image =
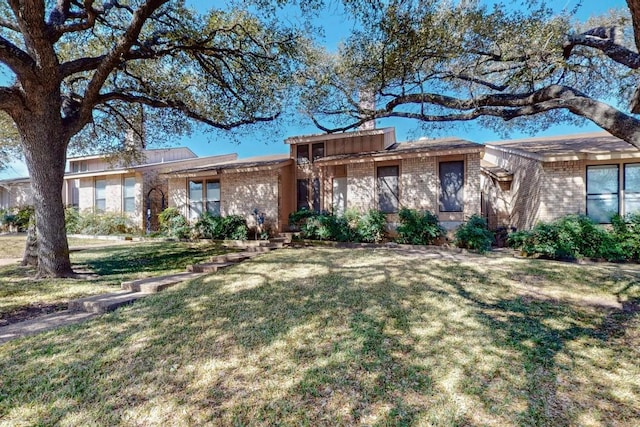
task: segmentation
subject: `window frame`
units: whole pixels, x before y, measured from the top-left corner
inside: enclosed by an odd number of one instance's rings
[[[617,205],[615,213],[620,214],[621,210],[621,202],[622,200],[620,176],[621,171],[620,164],[597,164],[593,165],[586,165],[585,176],[585,215],[594,221],[600,224],[610,224],[610,217],[606,221],[602,221],[598,218],[593,218],[589,212],[589,201],[594,199],[589,197],[592,196],[615,195],[617,199]],[[590,192],[589,187],[589,169],[603,169],[605,168],[615,168],[616,172],[616,185],[617,191],[613,193],[598,193]],[[625,164],[623,164],[623,170],[624,168]]]
[[[464,196],[466,180],[466,163],[464,159],[460,159],[456,160],[443,160],[438,162],[438,212],[450,214],[460,213],[464,213],[465,203]],[[445,207],[445,203],[443,201],[444,192],[442,174],[442,164],[461,164],[462,184],[461,188],[457,190],[456,194],[461,191],[462,192],[462,196],[461,200],[455,199],[459,204],[459,209],[449,209]]]
[[[376,167],[376,183],[377,205],[380,211],[386,214],[393,214],[399,212],[400,202],[400,164],[391,164],[389,165],[380,165]],[[395,169],[396,173],[392,175],[381,175],[381,170],[386,170]],[[389,199],[391,206],[385,205],[383,207],[383,200],[386,201],[386,194],[390,193],[393,197]],[[394,177],[396,181],[393,189],[385,179],[390,177]],[[389,192],[383,192],[383,187],[382,183],[388,188]]]
[[[319,159],[323,157],[325,157],[325,145],[324,141],[319,143],[315,143],[311,144],[311,158],[312,162],[314,162]],[[318,148],[321,152],[320,155],[316,155],[316,151]]]
[[[301,164],[306,164],[310,163],[310,149],[309,144],[297,144],[296,147],[296,163],[300,165]],[[303,151],[305,151],[307,155],[304,155]]]
[[[94,212],[106,212],[106,198],[107,178],[95,178],[94,181]],[[98,198],[99,192],[98,183],[104,183],[102,189],[103,197]],[[100,201],[102,202],[103,208],[99,208]]]
[[[206,204],[205,211],[215,216],[221,216],[221,186],[219,180],[205,180],[204,191],[204,200]],[[217,184],[217,191],[218,195],[217,198],[211,198],[209,194],[209,184]],[[210,207],[210,203],[214,203],[217,208],[212,210]]]
[[[296,179],[296,210],[310,209],[310,202],[309,198],[310,194],[309,189],[309,179]],[[303,192],[305,197],[300,197]]]
[[[136,208],[135,207],[136,192],[135,190],[137,182],[135,177],[124,177],[122,185],[122,197],[123,195],[122,204],[122,213],[135,213]],[[130,181],[133,180],[133,187],[127,187],[127,181]],[[127,201],[132,202],[130,211],[127,208]],[[127,191],[128,188],[134,193],[130,195],[127,195]]]

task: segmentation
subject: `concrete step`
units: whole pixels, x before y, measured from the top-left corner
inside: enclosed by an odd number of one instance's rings
[[[71,301],[69,303],[69,311],[82,311],[90,313],[104,313],[115,310],[119,307],[132,303],[138,299],[145,296],[145,294],[138,292],[121,291],[112,293],[93,296]]]
[[[200,274],[191,272],[183,272],[170,275],[158,277],[153,277],[122,282],[120,287],[124,290],[132,292],[156,293],[184,281],[199,277]]]
[[[221,269],[237,264],[234,262],[210,262],[208,263],[203,263],[191,265],[187,267],[187,271],[195,273],[214,273]]]
[[[262,253],[267,252],[273,249],[275,249],[274,248],[266,246],[251,246],[246,248],[245,247],[245,252]]]
[[[250,258],[255,255],[249,252],[238,252],[234,253],[230,253],[222,255],[215,256],[211,258],[211,262],[219,263],[232,262],[240,262]]]

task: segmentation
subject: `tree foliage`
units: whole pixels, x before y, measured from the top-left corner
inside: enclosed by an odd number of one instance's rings
[[[640,0],[629,0],[630,11],[615,11],[585,23],[574,22],[572,11],[557,12],[538,1],[519,9],[510,4],[498,3],[491,7],[480,1],[398,0],[379,2],[373,1],[349,2],[359,15],[362,28],[352,35],[337,55],[316,52],[321,58],[306,69],[305,77],[309,88],[303,101],[306,109],[321,129],[335,131],[352,129],[372,119],[394,117],[414,119],[432,125],[452,121],[480,120],[484,125],[499,130],[514,126],[534,130],[562,121],[571,122],[587,119],[635,146],[640,147],[640,122],[633,114],[639,109],[637,88],[640,59],[636,46],[640,37]],[[375,103],[361,102],[364,95]]]
[[[287,104],[287,93],[298,57],[300,38],[296,31],[279,25],[275,18],[262,19],[241,8],[230,6],[223,10],[214,9],[203,15],[186,8],[182,0],[0,0],[0,61],[9,77],[10,83],[0,87],[0,120],[10,116],[9,128],[15,129],[31,176],[36,215],[41,275],[70,275],[66,236],[54,236],[64,230],[64,213],[60,194],[67,151],[131,151],[142,144],[127,144],[126,141],[146,142],[186,133],[199,124],[224,131],[275,120]]]

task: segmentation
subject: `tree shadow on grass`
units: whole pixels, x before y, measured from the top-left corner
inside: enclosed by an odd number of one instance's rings
[[[415,266],[391,260],[360,268],[357,251],[349,253],[350,264],[345,268],[345,251],[270,254],[146,300],[96,321],[14,345],[14,351],[0,355],[0,369],[4,371],[0,415],[43,404],[42,413],[31,414],[28,423],[54,424],[70,417],[82,424],[184,424],[409,425],[426,422],[436,425],[464,425],[483,424],[458,402],[469,396],[485,405],[484,412],[500,424],[557,425],[576,424],[558,391],[559,371],[566,368],[558,365],[557,356],[564,353],[577,360],[570,343],[585,339],[604,347],[636,318],[634,312],[616,320],[616,328],[603,329],[605,315],[562,302],[510,295],[492,299],[483,297],[476,285],[492,286],[492,277],[476,269],[457,265],[449,269],[416,261]],[[481,358],[513,352],[516,362],[501,359],[517,375],[524,374],[524,384],[508,379],[507,385],[515,389],[492,395],[491,380],[475,370],[466,348],[476,332],[487,341],[478,344]],[[612,395],[611,386],[603,383],[601,392],[589,391],[586,399],[603,399],[622,414],[640,417],[633,409]],[[456,341],[455,321],[464,326],[468,314],[481,325]],[[452,391],[443,387],[448,373],[458,370],[464,374]],[[516,406],[496,412],[493,408],[510,404],[500,398],[518,399],[523,394],[527,409]],[[286,269],[307,269],[314,272],[291,280]],[[433,328],[431,335],[418,335],[417,328]],[[447,310],[458,303],[461,316]],[[157,418],[144,418],[155,411]],[[553,322],[567,324],[559,329]]]
[[[566,384],[569,371],[579,364],[594,363],[588,356],[576,352],[569,344],[583,341],[602,349],[620,346],[612,340],[624,335],[628,327],[637,320],[640,298],[635,297],[625,298],[621,309],[614,309],[597,306],[590,307],[528,294],[486,302],[474,292],[470,286],[460,279],[466,275],[477,276],[478,272],[471,268],[457,266],[455,276],[441,278],[452,285],[458,295],[476,307],[476,317],[494,333],[494,343],[510,350],[516,350],[519,354],[526,379],[525,390],[528,406],[519,415],[518,423],[522,425],[551,426],[576,425],[575,412],[595,409],[605,424],[614,423],[621,417],[640,419],[640,408],[615,396],[615,388],[601,378],[591,377],[594,386],[587,396],[581,396],[582,390],[575,389],[571,391],[571,396],[579,399],[572,402],[568,397],[568,389],[558,392],[559,385],[579,386]],[[560,366],[557,357],[561,353],[568,357],[570,366]],[[632,291],[633,283],[618,293],[618,300],[624,294]],[[594,366],[593,375],[604,374]],[[483,393],[486,389],[481,386],[476,389],[476,393]]]

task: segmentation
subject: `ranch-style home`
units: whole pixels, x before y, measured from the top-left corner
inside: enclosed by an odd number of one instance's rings
[[[115,164],[104,156],[88,156],[69,158],[68,172],[64,176],[63,199],[65,206],[72,206],[81,211],[110,212],[126,215],[137,228],[157,229],[157,216],[167,205],[168,190],[166,181],[158,175],[177,169],[197,167],[203,164],[213,164],[235,159],[237,154],[206,157],[197,157],[189,148],[169,148],[163,149],[142,150],[142,160],[132,165]]]
[[[493,142],[483,145],[456,138],[426,139],[397,143],[394,128],[379,128],[345,133],[298,136],[285,139],[289,153],[241,159],[235,154],[199,158],[188,148],[144,150],[141,163],[133,165],[113,164],[103,156],[70,157],[62,191],[64,203],[84,211],[102,211],[127,214],[140,229],[157,229],[157,215],[166,207],[176,207],[193,222],[204,212],[220,215],[243,215],[251,226],[255,225],[256,215],[264,215],[266,225],[274,232],[287,231],[289,214],[303,208],[340,214],[349,209],[364,211],[376,208],[386,213],[390,231],[397,225],[399,210],[403,207],[428,210],[436,214],[446,228],[452,229],[474,214],[481,214],[487,218],[490,228],[530,229],[539,221],[549,221],[567,214],[586,214],[598,222],[606,224],[613,213],[626,214],[640,211],[640,151],[605,132]],[[0,209],[30,204],[29,179],[0,180]]]
[[[454,227],[473,214],[480,214],[480,160],[484,146],[456,138],[428,139],[402,143],[396,143],[394,128],[383,128],[336,134],[328,134],[292,137],[285,141],[290,147],[288,155],[239,159],[198,168],[181,170],[165,174],[169,181],[169,205],[178,208],[188,218],[196,218],[205,210],[215,214],[245,216],[251,226],[255,222],[255,211],[265,214],[265,221],[273,231],[287,231],[289,214],[299,209],[342,213],[347,209],[367,210],[378,209],[386,213],[392,229],[397,221],[397,213],[402,207],[431,210],[436,213],[445,226]]]
[[[519,229],[528,229],[541,221],[550,221],[569,214],[586,214],[598,223],[608,223],[612,214],[623,215],[640,212],[640,150],[605,132],[598,132],[555,137],[533,138],[486,143],[482,165],[483,210],[492,230],[502,226]]]

